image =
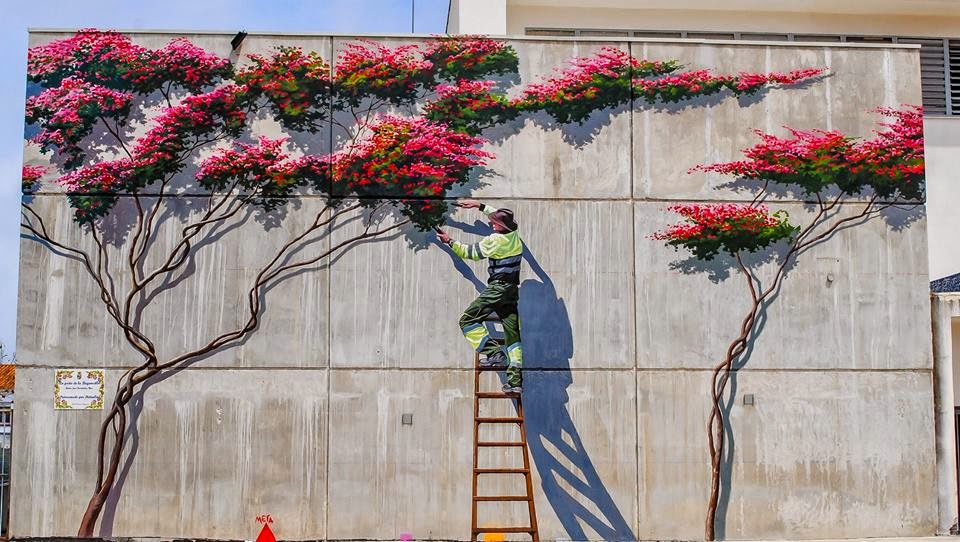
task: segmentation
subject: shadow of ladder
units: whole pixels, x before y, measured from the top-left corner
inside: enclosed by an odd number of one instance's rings
[[[503,369],[481,367],[478,352],[475,356],[474,430],[473,435],[472,521],[471,541],[478,542],[478,536],[483,533],[526,533],[531,535],[533,542],[540,542],[534,500],[532,479],[521,395],[481,391],[481,373],[489,371],[498,371]],[[478,502],[516,502],[527,502],[529,516],[529,526],[485,527],[478,527]],[[526,495],[498,495],[484,496],[478,495],[478,478],[482,475],[497,475],[499,474],[523,474],[525,482]],[[481,448],[518,447],[522,449],[523,468],[478,468],[479,450]],[[479,441],[481,424],[518,424],[520,441]],[[514,399],[516,407],[516,417],[480,417],[480,400],[505,400]]]

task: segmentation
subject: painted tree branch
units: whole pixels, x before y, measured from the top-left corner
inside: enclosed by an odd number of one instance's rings
[[[877,111],[896,119],[872,139],[862,142],[835,132],[819,131],[809,132],[791,131],[793,137],[786,139],[760,133],[763,142],[745,151],[748,160],[704,166],[695,169],[731,174],[762,182],[756,196],[747,204],[682,205],[671,207],[688,220],[651,236],[677,248],[687,248],[697,259],[710,260],[723,251],[735,259],[737,272],[746,279],[750,300],[749,307],[741,322],[738,335],[729,344],[721,361],[712,367],[707,437],[711,466],[711,477],[704,532],[706,540],[714,540],[717,510],[719,505],[727,423],[724,405],[727,385],[738,361],[742,364],[751,340],[755,336],[758,316],[777,296],[789,270],[803,253],[828,240],[839,231],[858,225],[892,208],[897,200],[917,200],[923,193],[923,149],[922,110],[916,106],[901,110],[881,109]],[[816,211],[808,226],[801,228],[791,226],[784,211],[771,215],[764,204],[771,183],[798,189],[816,201]],[[787,242],[787,247],[779,256],[773,277],[766,289],[743,257],[744,253],[764,250],[778,242]],[[843,200],[862,193],[868,194],[859,211],[842,217],[842,208],[858,205]]]
[[[115,306],[111,310],[118,323],[127,333],[128,341],[147,358],[144,363],[126,373],[121,380],[118,391],[98,435],[98,463],[97,486],[83,519],[83,524],[91,529],[115,480],[124,444],[124,437],[128,416],[127,406],[138,386],[167,370],[177,370],[206,355],[244,339],[257,328],[262,311],[263,288],[282,279],[283,273],[314,264],[361,241],[383,236],[409,224],[409,220],[400,221],[390,226],[374,229],[369,225],[360,233],[344,240],[314,256],[283,265],[276,265],[284,258],[298,252],[297,245],[308,236],[329,225],[345,214],[361,210],[357,203],[323,216],[334,207],[327,205],[310,225],[283,245],[260,270],[248,292],[248,319],[242,327],[219,335],[202,347],[176,356],[162,363],[158,361],[154,345],[125,318],[118,314]],[[76,255],[86,263],[93,259],[85,252],[52,238],[39,215],[34,215],[38,225],[24,224],[27,229],[43,242]],[[88,263],[84,266],[95,282],[103,286],[103,266]],[[147,282],[139,282],[131,287],[128,297],[143,289]],[[108,428],[113,428],[113,442],[108,441]],[[199,223],[187,226],[195,235],[199,228],[191,228]],[[138,343],[138,338],[144,338],[145,344]],[[237,207],[227,214],[235,214]],[[172,265],[166,272],[174,270]],[[206,224],[213,223],[207,218]]]

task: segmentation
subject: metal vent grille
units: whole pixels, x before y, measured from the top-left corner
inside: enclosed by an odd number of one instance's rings
[[[947,89],[948,60],[945,48],[945,40],[930,38],[900,38],[897,43],[917,44],[921,45],[920,56],[920,63],[922,98],[922,102],[926,114],[935,115],[944,115],[951,114],[948,110]]]
[[[947,114],[954,115],[960,115],[960,40],[946,40],[948,51],[948,74],[947,79],[949,83],[949,98]]]

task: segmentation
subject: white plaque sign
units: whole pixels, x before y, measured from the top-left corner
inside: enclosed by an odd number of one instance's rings
[[[55,410],[102,410],[104,405],[104,370],[98,369],[57,369],[55,385]]]

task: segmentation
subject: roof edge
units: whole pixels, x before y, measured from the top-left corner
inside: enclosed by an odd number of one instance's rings
[[[795,47],[808,47],[858,49],[899,49],[908,50],[921,48],[919,44],[840,42],[770,41],[754,40],[731,40],[695,38],[673,38],[629,37],[613,39],[609,37],[574,37],[552,36],[498,35],[491,35],[490,38],[514,41],[543,42],[584,42],[607,43],[691,43],[696,44]],[[244,30],[249,36],[331,38],[381,38],[430,39],[444,34],[404,33],[382,33],[280,32]],[[220,36],[233,37],[238,31],[214,30],[192,30],[136,29],[110,29],[123,34],[188,35]],[[77,32],[80,28],[45,28],[30,27],[26,30],[30,34],[55,34]]]

